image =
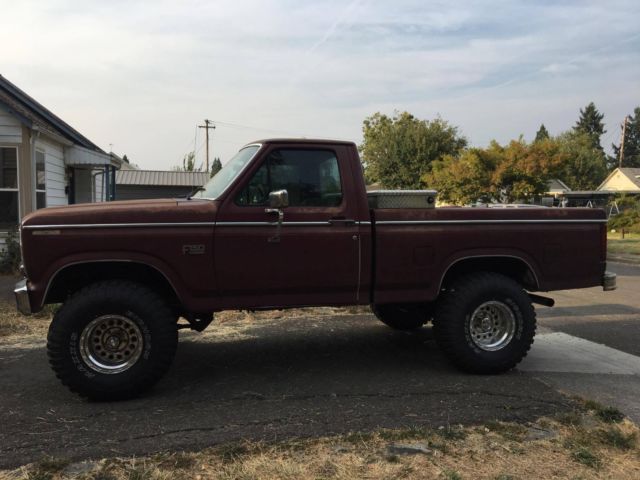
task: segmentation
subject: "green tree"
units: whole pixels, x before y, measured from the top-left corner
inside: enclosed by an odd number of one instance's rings
[[[541,124],[541,125],[536,134],[534,142],[536,142],[549,138],[549,133],[544,124]]]
[[[360,148],[367,182],[380,182],[386,188],[418,189],[422,187],[421,177],[429,172],[431,163],[447,155],[454,155],[467,145],[466,139],[458,133],[458,129],[442,119],[428,120],[420,120],[407,112],[397,113],[392,117],[377,112],[363,121],[363,142]]]
[[[220,159],[221,158],[215,157],[211,165],[210,174],[211,178],[212,177],[218,173],[222,168],[222,165]]]
[[[195,163],[195,153],[196,152],[192,151],[184,155],[182,162],[182,166],[175,166],[170,169],[173,171],[186,171],[188,172],[201,171],[201,167],[196,168]]]
[[[447,203],[466,204],[477,201],[490,202],[506,202],[527,201],[546,191],[548,180],[557,176],[566,158],[557,140],[551,138],[543,139],[527,144],[522,137],[504,146],[493,140],[485,150],[477,148],[466,150],[458,156],[445,156],[442,160],[433,162],[431,171],[423,177],[423,182],[437,190],[439,199]]]
[[[591,139],[593,146],[601,150],[602,148],[600,141],[601,136],[606,132],[603,121],[604,114],[600,113],[593,102],[590,102],[584,109],[580,109],[580,117],[579,119],[574,127],[574,131],[587,134]]]
[[[635,107],[633,114],[628,117],[625,133],[624,144],[624,157],[622,160],[622,167],[627,167],[640,168],[640,107]],[[615,157],[612,161],[614,167],[618,166],[620,151],[620,145],[612,145]]]
[[[496,197],[491,182],[491,177],[498,160],[490,152],[480,149],[464,150],[459,156],[446,155],[441,159],[433,161],[431,171],[422,176],[423,184],[430,188],[435,188],[438,192],[438,201],[448,204],[463,205],[478,202],[490,202]]]
[[[556,175],[562,160],[558,147],[551,138],[528,144],[521,138],[517,140],[512,140],[507,146],[501,146],[495,141],[491,143],[489,150],[494,152],[500,159],[492,176],[492,186],[497,193],[497,197],[500,201],[509,203],[521,201],[526,202],[545,192],[547,188],[547,182]]]
[[[558,171],[557,176],[573,190],[594,190],[604,180],[607,174],[607,158],[604,152],[600,149],[594,146],[590,135],[584,133],[573,131],[569,131],[564,133],[555,139],[559,147],[562,154],[562,163]]]
[[[122,158],[122,159],[125,163],[129,164],[130,162],[126,154],[124,154]]]

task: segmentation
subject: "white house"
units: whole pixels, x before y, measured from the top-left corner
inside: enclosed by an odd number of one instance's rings
[[[5,78],[0,74],[0,244],[3,244],[4,234],[9,228],[18,224],[21,218],[36,209],[78,203],[113,200],[115,172],[121,165],[120,158],[107,153]]]

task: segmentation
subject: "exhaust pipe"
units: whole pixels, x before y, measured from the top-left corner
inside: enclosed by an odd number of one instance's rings
[[[542,305],[548,307],[553,307],[555,303],[554,299],[534,294],[530,293],[529,292],[529,297],[532,302],[533,303]]]

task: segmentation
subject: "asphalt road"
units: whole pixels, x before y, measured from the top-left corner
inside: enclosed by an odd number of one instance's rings
[[[183,331],[175,364],[163,381],[147,396],[131,401],[115,403],[88,403],[62,388],[48,367],[43,340],[13,344],[0,344],[0,468],[15,467],[51,454],[75,460],[116,455],[144,454],[164,450],[195,449],[241,438],[273,440],[397,427],[479,423],[494,419],[526,421],[572,408],[571,402],[558,392],[582,393],[636,414],[631,397],[637,398],[638,379],[633,362],[638,351],[640,308],[640,267],[613,266],[620,276],[618,292],[606,292],[596,289],[554,294],[559,307],[539,310],[541,334],[523,368],[500,376],[472,376],[455,371],[444,359],[433,341],[429,327],[413,334],[392,331],[370,316],[306,317],[250,324],[237,328],[211,326],[204,334]],[[599,358],[606,358],[614,350],[625,367],[613,374],[598,368]],[[555,351],[564,352],[568,347],[572,362],[554,360]],[[578,339],[580,348],[563,346],[566,338]],[[589,357],[591,350],[601,356]],[[566,365],[576,366],[569,372]]]

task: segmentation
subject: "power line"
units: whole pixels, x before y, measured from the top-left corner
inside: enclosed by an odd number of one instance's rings
[[[314,135],[310,135],[302,133],[288,132],[280,130],[276,130],[258,127],[223,121],[216,120],[212,122],[219,126],[221,125],[232,128],[237,128],[251,130],[268,133],[280,135],[290,136],[297,137],[325,139],[339,139],[341,138],[322,136]],[[342,140],[351,140],[349,139],[343,139]]]

